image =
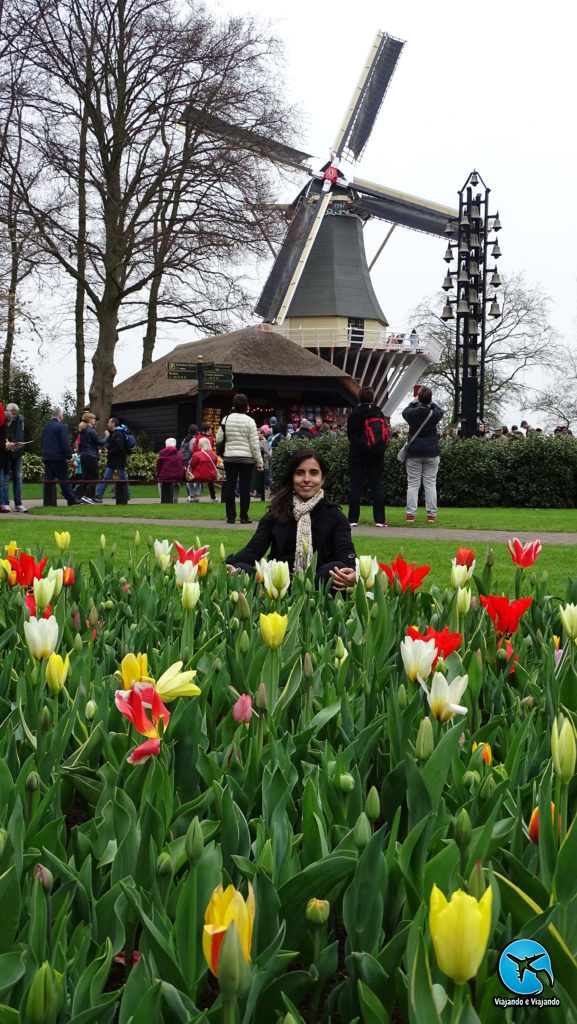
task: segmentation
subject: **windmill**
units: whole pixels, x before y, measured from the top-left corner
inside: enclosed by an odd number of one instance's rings
[[[378,31],[333,146],[330,161],[313,175],[290,206],[291,220],[255,310],[269,326],[344,369],[363,385],[375,388],[375,400],[390,414],[415,382],[436,353],[415,336],[408,340],[391,339],[387,332],[388,322],[373,289],[364,246],[363,228],[368,218],[378,218],[392,224],[377,257],[397,225],[439,236],[453,236],[452,220],[457,221],[458,211],[354,176],[348,180],[340,167],[341,159],[350,163],[360,160],[368,141],[405,42]]]

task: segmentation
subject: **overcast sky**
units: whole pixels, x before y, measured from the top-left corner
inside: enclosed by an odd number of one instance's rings
[[[286,44],[286,62],[282,70],[290,98],[303,112],[304,136],[294,142],[325,162],[377,29],[407,40],[365,154],[354,170],[358,176],[448,205],[457,205],[457,192],[474,167],[492,190],[490,212],[498,208],[503,226],[499,239],[503,255],[498,265],[501,273],[525,271],[527,284],[540,283],[552,299],[551,320],[566,341],[577,339],[576,203],[575,199],[576,147],[573,110],[576,96],[576,65],[572,5],[553,0],[546,4],[502,0],[469,5],[455,0],[391,0],[386,5],[363,0],[315,4],[307,0],[224,0],[206,5],[225,14],[246,11],[268,20]],[[374,287],[393,331],[410,330],[410,311],[423,297],[439,291],[446,271],[444,240],[397,228],[373,272]],[[138,369],[141,351],[127,339],[123,341],[117,360],[118,381]],[[365,232],[369,262],[389,226],[376,220]],[[46,386],[53,391],[61,386],[63,362],[53,359],[44,365]],[[167,327],[155,353],[161,355],[183,338]],[[281,200],[293,199],[290,188]]]

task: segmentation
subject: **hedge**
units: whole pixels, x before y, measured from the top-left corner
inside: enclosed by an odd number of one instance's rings
[[[145,481],[151,481],[155,479],[157,453],[149,451],[138,450],[129,456],[127,465],[129,478]],[[28,482],[41,482],[44,477],[44,465],[40,456],[27,453],[23,457],[23,481]],[[101,476],[106,464],[106,453],[102,452],[100,458],[100,472]]]
[[[527,438],[502,442],[489,442],[479,439],[457,440],[441,444],[441,459],[437,482],[439,504],[446,507],[490,507],[565,508],[577,506],[577,439],[571,437],[555,438],[534,434]],[[349,481],[348,464],[349,445],[345,435],[333,439],[322,437],[311,444],[326,458],[329,468],[325,489],[332,499],[342,504],[347,502]],[[386,452],[384,468],[385,500],[388,505],[404,505],[406,496],[406,470],[396,457],[404,440],[393,440]],[[276,445],[271,466],[273,487],[277,487],[288,461],[294,452],[312,445],[301,438]],[[363,501],[369,503],[369,494],[365,491]]]

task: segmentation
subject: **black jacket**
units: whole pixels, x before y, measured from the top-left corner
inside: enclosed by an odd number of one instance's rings
[[[365,422],[367,418],[374,418],[385,419],[383,412],[376,404],[360,403],[351,412],[347,421],[347,434],[349,441],[351,454],[356,456],[360,453],[365,454],[365,453],[382,455],[384,452],[384,447],[380,446],[374,449],[374,453],[371,453],[370,449],[362,443],[365,427]]]
[[[99,447],[100,443],[97,431],[93,427],[89,425],[79,432],[79,436],[78,451],[81,457],[96,459],[99,457]]]
[[[410,443],[408,450],[408,457],[431,457],[440,456],[440,444],[437,434],[436,425],[443,417],[444,411],[433,402],[429,405],[422,404],[415,400],[404,409],[402,415],[409,425],[408,442],[419,427],[426,419],[432,410],[432,415],[414,442]]]
[[[104,442],[107,452],[107,466],[114,469],[125,468],[127,463],[127,456],[128,452],[124,432],[121,426],[117,426],[109,435]]]
[[[318,554],[317,567],[331,563],[342,562],[348,567],[354,567],[356,554],[351,537],[350,525],[340,508],[327,498],[323,498],[311,512],[311,528],[314,552]],[[270,547],[269,558],[288,562],[291,570],[295,559],[297,524],[293,517],[286,523],[273,522],[268,512],[259,523],[257,530],[245,548],[227,558],[227,563],[235,566],[242,563],[252,565],[266,555]]]
[[[9,441],[14,442],[23,442],[25,430],[24,417],[19,413],[17,417],[13,418],[7,429],[7,436]],[[23,450],[21,448],[19,451],[11,454],[12,459],[22,458],[23,454]]]
[[[44,461],[70,460],[72,454],[69,435],[66,426],[55,417],[42,429],[41,442],[41,447],[42,457]]]
[[[315,436],[311,430],[312,429],[301,426],[294,434],[294,438],[301,438],[313,441]]]

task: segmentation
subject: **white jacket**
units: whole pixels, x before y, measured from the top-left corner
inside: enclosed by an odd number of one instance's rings
[[[256,425],[253,418],[243,413],[231,412],[223,421],[225,428],[225,434],[220,426],[216,438],[217,443],[225,439],[224,459],[255,462],[259,468],[263,469],[263,462]]]

